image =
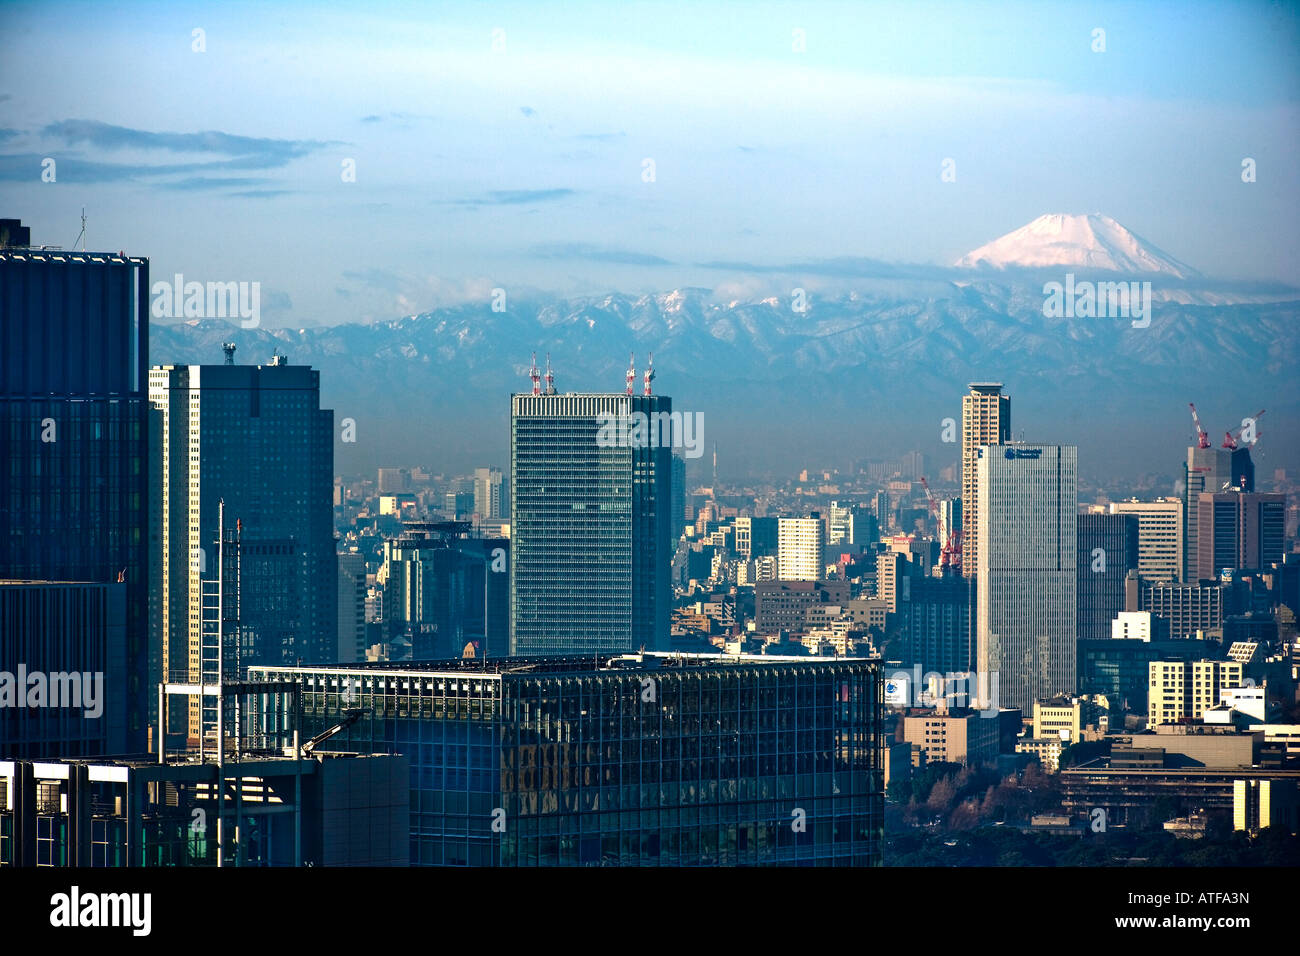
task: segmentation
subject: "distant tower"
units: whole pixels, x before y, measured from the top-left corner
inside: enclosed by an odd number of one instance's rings
[[[532,385],[532,394],[536,396],[541,394],[540,379],[540,374],[536,364],[536,352],[532,353],[532,362],[529,374]]]
[[[644,374],[644,395],[648,397],[652,395],[652,382],[655,376],[653,369],[653,352],[650,352],[649,355],[647,367]]]
[[[221,345],[225,356],[224,364],[228,366],[234,365],[234,357],[237,347],[235,343],[231,342],[225,342]]]
[[[629,364],[626,375],[626,394],[631,397],[634,393],[635,370],[634,365],[634,353],[630,353],[629,358]]]
[[[717,475],[717,447],[715,442],[713,447],[712,460],[713,483],[716,485]]]
[[[556,394],[554,383],[554,375],[551,366],[549,353],[547,353],[545,378],[546,386],[545,394],[550,395]]]

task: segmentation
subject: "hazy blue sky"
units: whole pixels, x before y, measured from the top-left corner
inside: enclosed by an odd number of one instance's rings
[[[1299,281],[1300,20],[1294,6],[1262,3],[972,4],[511,3],[302,5],[45,3],[0,5],[0,212],[31,224],[34,241],[72,246],[86,206],[91,247],[151,256],[156,277],[262,282],[264,324],[294,326],[392,317],[466,299],[486,299],[492,287],[586,293],[710,286],[725,294],[765,293],[776,280],[765,267],[846,257],[947,265],[963,253],[1046,212],[1104,212],[1204,274]],[[1242,158],[1257,160],[1257,183],[1241,182]],[[41,182],[41,160],[56,159],[57,182]],[[956,182],[940,181],[944,159],[955,160]],[[342,182],[343,161],[355,160],[356,182]],[[1105,53],[1093,52],[1095,28],[1105,29]],[[644,159],[655,161],[655,182],[643,182]],[[794,52],[794,30],[804,30],[807,52]],[[204,30],[205,52],[193,52],[195,28]]]

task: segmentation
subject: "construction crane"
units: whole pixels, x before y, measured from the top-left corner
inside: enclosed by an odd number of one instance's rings
[[[948,537],[941,549],[940,568],[960,571],[961,564],[962,531],[950,529]],[[934,518],[937,529],[941,523],[938,511],[938,500],[934,495],[925,476],[920,479],[928,499],[929,508]]]
[[[1225,432],[1225,438],[1222,444],[1222,448],[1231,450],[1235,450],[1239,447],[1238,444],[1241,434],[1246,428],[1245,422],[1256,422],[1265,412],[1265,410],[1261,410],[1249,419],[1246,419],[1241,427],[1237,429],[1236,433],[1230,432]],[[1257,432],[1256,439],[1259,437]]]
[[[1196,408],[1193,402],[1189,404],[1198,436],[1198,447],[1202,449],[1207,449],[1211,447],[1210,439],[1207,432],[1202,428]]]

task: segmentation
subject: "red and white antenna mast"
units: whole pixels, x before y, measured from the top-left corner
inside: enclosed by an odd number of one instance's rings
[[[653,369],[653,352],[649,352],[648,364],[643,376],[644,388],[644,395],[648,397],[652,395],[652,387],[651,383],[655,376]]]
[[[554,377],[550,361],[549,351],[547,354],[545,379],[546,383],[546,395],[555,395],[554,381]]]
[[[634,353],[630,353],[629,358],[629,364],[626,375],[626,394],[631,397],[634,393],[635,372],[634,363]]]
[[[536,353],[532,352],[532,364],[529,374],[532,385],[532,394],[536,396],[541,394],[540,383],[540,374],[536,364]]]

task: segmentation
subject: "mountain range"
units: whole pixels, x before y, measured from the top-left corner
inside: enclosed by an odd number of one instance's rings
[[[323,403],[356,422],[356,445],[336,444],[336,472],[359,474],[382,464],[426,465],[456,473],[479,464],[508,462],[508,393],[527,391],[532,353],[551,357],[559,391],[623,391],[629,352],[636,355],[638,389],[647,354],[653,350],[657,391],[672,396],[677,409],[705,412],[705,447],[718,446],[720,476],[848,464],[862,458],[889,458],[917,447],[933,456],[935,470],[957,459],[959,449],[940,440],[943,418],[960,419],[960,397],[971,380],[1001,380],[1012,397],[1012,429],[1029,440],[1078,444],[1083,475],[1154,473],[1175,480],[1192,430],[1186,402],[1195,401],[1216,434],[1263,407],[1269,410],[1257,456],[1262,467],[1296,467],[1300,448],[1296,358],[1300,353],[1300,291],[1283,287],[1259,288],[1209,279],[1103,216],[1045,216],[961,258],[957,266],[906,287],[866,283],[855,292],[808,294],[803,312],[792,297],[720,302],[709,289],[686,288],[659,294],[513,300],[505,311],[493,311],[491,303],[465,304],[381,322],[300,329],[246,329],[217,318],[153,324],[150,361],[156,364],[217,363],[224,340],[237,343],[239,361],[267,363],[273,350],[321,370]],[[1049,318],[1044,315],[1043,278],[1068,270],[1176,286],[1182,295],[1159,298],[1146,329],[1119,318]]]

